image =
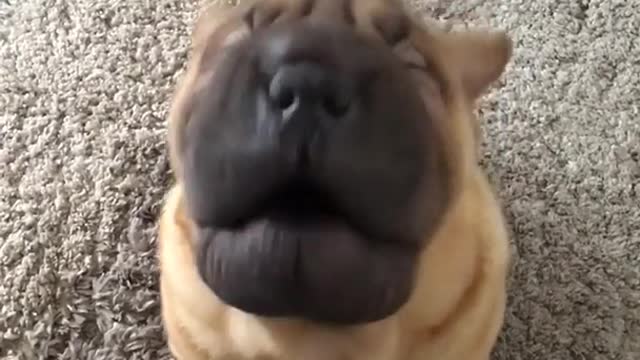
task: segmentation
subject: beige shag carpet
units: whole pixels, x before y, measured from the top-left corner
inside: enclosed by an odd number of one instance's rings
[[[169,359],[161,328],[154,248],[154,217],[169,180],[164,139],[168,100],[185,60],[197,0],[0,0],[0,359]],[[458,19],[473,24],[498,26],[509,30],[517,43],[514,58],[503,81],[483,102],[486,141],[484,162],[500,193],[513,234],[514,268],[506,323],[493,359],[605,360],[639,360],[640,352],[640,0],[412,0],[417,10],[442,20]]]

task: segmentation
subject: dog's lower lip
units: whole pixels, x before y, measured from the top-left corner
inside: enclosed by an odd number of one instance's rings
[[[203,249],[201,273],[208,284],[224,302],[243,311],[266,317],[303,317],[316,322],[339,325],[370,322],[382,319],[394,311],[407,296],[410,277],[399,276],[400,282],[393,279],[399,273],[410,274],[412,248],[373,240],[338,217],[332,216],[307,218],[303,221],[292,221],[287,215],[282,219],[266,215],[251,220],[244,226],[234,230],[214,228],[201,229],[200,233]],[[372,294],[375,305],[367,304],[367,294]],[[383,267],[369,276],[370,267]]]

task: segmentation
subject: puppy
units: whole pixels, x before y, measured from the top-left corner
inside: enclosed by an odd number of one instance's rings
[[[440,32],[412,18],[399,2],[388,0],[248,0],[238,6],[212,5],[200,17],[193,33],[193,46],[187,68],[175,94],[169,116],[170,161],[177,180],[167,197],[159,223],[159,255],[163,321],[172,353],[179,360],[303,359],[308,360],[487,360],[502,326],[509,259],[507,233],[499,203],[477,160],[478,136],[474,105],[485,90],[502,75],[511,55],[512,44],[506,33],[482,31]]]

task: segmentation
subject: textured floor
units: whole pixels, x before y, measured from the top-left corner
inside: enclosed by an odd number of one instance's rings
[[[167,359],[158,313],[153,217],[168,180],[163,121],[176,76],[184,62],[196,0],[0,0],[0,359]],[[488,23],[509,29],[517,42],[516,54],[501,87],[487,96],[482,108],[486,121],[486,164],[505,204],[516,256],[507,321],[494,357],[502,360],[539,359],[640,360],[640,1],[591,0],[414,0],[416,7],[442,19],[460,19],[479,24]]]

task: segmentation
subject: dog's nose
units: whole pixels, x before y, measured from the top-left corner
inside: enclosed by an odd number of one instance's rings
[[[338,73],[327,66],[309,61],[299,61],[301,62],[285,63],[279,66],[270,83],[269,90],[269,99],[276,110],[282,112],[282,120],[286,122],[296,117],[307,117],[324,118],[328,117],[338,119],[346,115],[350,107],[351,99],[345,88],[340,83]]]
[[[353,71],[349,70],[341,56],[345,56],[342,41],[336,39],[336,35],[327,28],[279,28],[264,34],[260,41],[260,62],[264,71],[268,77],[268,97],[272,111],[278,113],[284,125],[296,118],[304,122],[313,121],[338,120],[347,116],[352,108],[354,97],[353,89],[355,80]]]

